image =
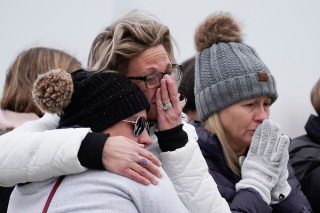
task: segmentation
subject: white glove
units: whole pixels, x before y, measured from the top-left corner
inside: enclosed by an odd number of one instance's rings
[[[287,167],[289,159],[289,154],[288,150],[284,150],[285,153],[284,154],[283,161],[286,162],[286,163],[281,172],[279,180],[275,187],[272,189],[271,194],[271,204],[275,204],[278,203],[283,200],[289,195],[291,191],[291,187],[288,182],[287,180],[289,175],[288,171],[288,167]],[[290,141],[291,140],[287,137],[282,137],[281,140],[286,140]],[[280,141],[280,143],[285,143],[282,141]]]
[[[253,136],[252,140],[246,159],[245,159],[241,168],[242,178],[236,185],[236,190],[238,191],[245,188],[254,188],[262,197],[265,202],[269,205],[271,201],[271,190],[275,187],[279,180],[280,174],[284,166],[287,166],[288,161],[285,156],[285,155],[288,150],[289,141],[287,136],[281,136],[280,131],[280,126],[277,124],[269,120],[264,120],[263,123],[258,126]]]

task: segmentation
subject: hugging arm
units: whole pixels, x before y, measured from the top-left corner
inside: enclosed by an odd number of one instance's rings
[[[81,165],[78,159],[77,155],[81,142],[91,130],[87,128],[75,129],[69,129],[53,130],[57,127],[60,117],[47,114],[36,121],[28,122],[12,131],[5,134],[0,137],[0,186],[13,186],[18,183],[22,183],[34,181],[41,181],[56,176],[66,174],[83,172],[87,169]]]
[[[133,144],[127,138],[115,138],[99,133],[91,133],[90,128],[79,128],[57,129],[60,117],[46,113],[43,117],[35,121],[28,122],[8,133],[0,136],[0,186],[12,186],[21,183],[45,180],[52,177],[78,173],[85,171],[87,168],[102,169],[110,167],[110,171],[130,178],[144,184],[154,183],[155,178],[151,173],[161,174],[156,165],[160,165],[160,161],[151,153],[138,146]],[[127,146],[129,154],[121,152],[116,155],[109,156],[109,151],[114,151],[114,147],[122,147]],[[150,166],[145,168],[136,163],[140,155],[150,160]],[[110,157],[106,160],[111,161],[112,167],[101,158],[106,155]],[[122,161],[116,159],[129,159],[135,157],[135,161],[130,161],[126,160]]]

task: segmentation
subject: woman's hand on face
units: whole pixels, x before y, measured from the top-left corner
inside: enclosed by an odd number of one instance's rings
[[[139,144],[123,136],[112,136],[107,139],[103,149],[102,161],[105,168],[109,171],[129,178],[133,180],[142,184],[147,185],[151,182],[152,184],[157,185],[157,181],[156,176],[160,178],[161,174],[158,167],[162,165],[161,164],[160,160],[154,155],[150,152],[144,149],[142,144]]]
[[[160,88],[157,89],[156,94],[156,99],[158,118],[158,127],[159,131],[162,131],[174,128],[182,123],[182,110],[179,99],[180,95],[178,92],[177,88],[174,81],[173,80],[169,75],[165,75],[163,79],[161,80],[161,84]]]

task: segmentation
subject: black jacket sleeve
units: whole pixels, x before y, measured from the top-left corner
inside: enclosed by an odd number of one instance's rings
[[[102,156],[104,145],[106,141],[109,136],[109,134],[97,133],[92,132],[87,134],[87,135],[82,142],[80,148],[78,152],[78,158],[82,166],[92,169],[105,170],[104,166],[102,162]]]
[[[187,133],[183,130],[183,124],[181,124],[176,127],[168,130],[155,132],[156,135],[158,139],[159,146],[162,152],[170,151],[174,151],[179,148],[184,147],[185,145],[188,141],[188,137]]]

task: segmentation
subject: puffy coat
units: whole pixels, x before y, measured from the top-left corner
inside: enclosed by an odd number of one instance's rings
[[[28,121],[35,120],[39,118],[35,113],[20,113],[8,110],[2,110],[0,107],[0,135],[1,135],[19,126]]]
[[[39,118],[35,113],[20,113],[8,110],[2,110],[0,107],[0,135],[10,131],[26,122],[31,120],[35,120]],[[12,192],[13,188],[14,187],[0,187],[0,212],[5,212],[7,211],[7,207],[11,192]]]
[[[198,142],[203,155],[209,167],[210,173],[217,184],[221,195],[226,199],[232,212],[281,212],[285,213],[290,212],[312,212],[308,201],[300,189],[300,185],[294,175],[292,167],[288,164],[289,175],[288,182],[293,189],[287,198],[281,202],[277,204],[269,206],[254,189],[250,188],[236,192],[235,186],[237,182],[239,182],[241,178],[237,176],[227,167],[219,140],[216,135],[212,134],[200,126],[200,122],[191,122],[195,126],[199,137]]]

